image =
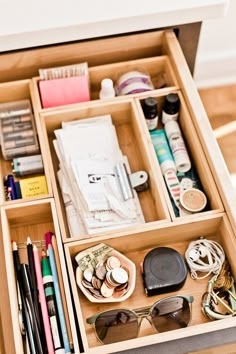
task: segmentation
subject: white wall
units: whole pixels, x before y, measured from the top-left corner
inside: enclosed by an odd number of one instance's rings
[[[236,84],[236,0],[231,0],[226,17],[220,19],[208,20],[203,23],[200,37],[195,69],[194,77],[197,87],[217,86],[231,84],[231,83]]]

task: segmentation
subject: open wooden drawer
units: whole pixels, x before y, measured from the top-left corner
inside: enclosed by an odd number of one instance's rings
[[[63,270],[75,352],[108,353],[161,343],[209,333],[209,341],[213,346],[211,332],[235,327],[235,318],[217,321],[209,321],[202,315],[200,303],[202,294],[206,290],[207,280],[198,282],[191,279],[189,275],[184,287],[178,293],[195,296],[191,326],[183,329],[155,335],[148,327],[141,328],[140,338],[104,346],[99,345],[92,330],[85,322],[85,318],[101,310],[112,308],[107,304],[100,306],[90,303],[79,291],[75,282],[74,269],[74,257],[80,251],[99,242],[108,243],[134,261],[137,269],[137,281],[133,296],[117,306],[136,308],[144,304],[149,305],[162,295],[154,298],[145,296],[139,271],[139,264],[146,252],[152,248],[159,246],[169,246],[177,249],[183,254],[189,242],[201,236],[220,242],[224,249],[231,266],[233,276],[236,277],[236,263],[234,257],[236,246],[236,198],[227,170],[196,89],[175,34],[171,31],[152,32],[50,47],[5,54],[0,56],[0,68],[1,80],[14,82],[0,84],[0,89],[7,89],[4,100],[8,101],[11,94],[13,98],[30,98],[34,109],[41,150],[47,175],[51,199],[45,198],[16,202],[1,206],[1,218],[3,241],[5,249],[5,263],[8,269],[8,293],[5,297],[1,296],[1,315],[6,325],[3,330],[6,353],[22,353],[22,342],[17,321],[17,305],[10,245],[10,241],[13,237],[24,241],[28,231],[32,231],[35,240],[41,239],[45,228],[52,228],[58,238],[62,238],[60,249],[61,265]],[[55,176],[58,163],[52,144],[54,137],[54,130],[59,128],[63,120],[68,121],[96,115],[111,113],[113,121],[117,128],[119,141],[130,159],[131,169],[146,169],[150,175],[150,188],[140,199],[148,222],[141,226],[97,235],[92,238],[70,237],[57,181]],[[170,69],[167,87],[150,92],[162,105],[163,97],[169,92],[178,92],[181,99],[180,125],[210,202],[210,210],[183,218],[175,218],[168,195],[143,117],[140,102],[146,96],[142,94],[114,98],[105,102],[98,100],[99,81],[106,75],[113,75],[113,68],[134,64],[137,60],[147,65],[155,77],[155,62]],[[41,106],[37,85],[38,69],[82,62],[87,61],[90,69],[93,94],[90,102],[44,110]],[[202,348],[202,341],[198,338],[198,348]],[[71,293],[67,278],[67,273],[72,289]],[[66,259],[64,258],[63,243],[66,253]],[[138,159],[132,159],[133,154],[137,155]],[[28,214],[34,217],[29,221]],[[73,309],[72,298],[75,304]],[[78,328],[79,323],[81,338]]]

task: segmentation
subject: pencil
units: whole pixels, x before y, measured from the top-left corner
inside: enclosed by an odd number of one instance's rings
[[[47,346],[48,350],[48,354],[54,354],[54,347],[53,343],[52,336],[49,319],[48,312],[45,295],[43,282],[41,269],[40,258],[38,250],[38,249],[34,244],[33,248],[34,260],[36,274],[37,282],[39,293],[39,297],[42,313],[43,320],[46,339]]]
[[[52,245],[54,252],[55,259],[58,277],[59,285],[61,292],[62,301],[65,317],[67,330],[71,348],[73,348],[73,342],[72,335],[69,318],[68,310],[66,300],[64,285],[63,281],[62,272],[61,268],[59,255],[57,243],[55,235],[52,235],[51,240]]]

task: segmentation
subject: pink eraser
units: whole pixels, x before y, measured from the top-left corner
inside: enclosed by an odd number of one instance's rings
[[[43,80],[39,82],[39,89],[41,97],[42,107],[47,108],[76,103],[88,101],[90,100],[90,96],[89,83],[88,76],[84,75],[80,76],[65,78],[49,80]]]

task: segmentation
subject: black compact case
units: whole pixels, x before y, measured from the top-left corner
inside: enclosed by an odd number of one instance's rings
[[[163,293],[175,291],[179,289],[184,285],[187,275],[187,268],[184,260],[182,256],[175,250],[171,248],[165,247],[159,247],[150,251],[145,257],[143,263],[143,278],[146,295],[149,296],[155,295]]]

